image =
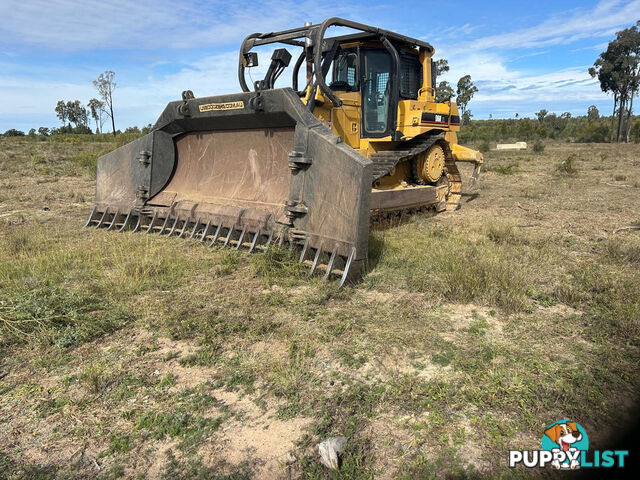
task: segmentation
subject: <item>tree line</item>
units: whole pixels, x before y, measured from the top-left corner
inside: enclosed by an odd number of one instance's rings
[[[54,109],[57,117],[62,123],[62,127],[56,128],[40,127],[37,131],[33,128],[28,132],[29,136],[45,136],[70,133],[81,134],[89,134],[94,133],[89,126],[89,118],[95,121],[96,133],[103,133],[103,127],[106,120],[111,119],[112,132],[114,136],[118,133],[115,126],[115,121],[113,101],[113,92],[116,87],[114,79],[115,75],[113,71],[107,70],[99,75],[93,82],[100,98],[91,98],[85,107],[79,100],[67,101],[59,100]],[[3,136],[24,136],[25,132],[15,129],[8,129]],[[133,127],[139,132],[138,127]]]
[[[57,131],[60,133],[93,133],[88,125],[89,117],[95,121],[96,129],[96,133],[102,133],[104,123],[107,118],[111,118],[112,130],[114,137],[116,133],[113,103],[113,92],[116,87],[114,80],[115,73],[109,70],[100,74],[98,78],[92,82],[98,93],[100,99],[96,98],[90,99],[86,108],[79,100],[69,101],[59,100],[56,105],[55,110],[56,115],[62,123],[62,127]]]
[[[568,111],[560,114],[548,112],[545,108],[537,112],[534,117],[503,119],[471,120],[459,134],[459,139],[464,142],[476,141],[491,142],[522,140],[526,141],[533,140],[554,139],[585,143],[599,143],[610,142],[612,136],[618,131],[612,131],[612,119],[615,123],[616,117],[602,116],[595,105],[590,105],[584,115],[573,116]],[[629,142],[640,142],[640,117],[631,116],[629,120]]]

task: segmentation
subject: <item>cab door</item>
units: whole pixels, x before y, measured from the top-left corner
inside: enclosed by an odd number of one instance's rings
[[[393,95],[394,90],[392,70],[392,61],[390,53],[383,49],[361,49],[361,70],[363,74],[363,79],[361,83],[362,107],[362,129],[363,137],[375,138],[383,137],[391,134],[394,126],[394,120],[396,107],[393,101],[397,96]]]

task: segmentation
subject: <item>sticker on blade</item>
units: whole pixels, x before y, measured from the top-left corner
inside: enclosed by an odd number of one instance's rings
[[[243,109],[245,106],[243,101],[233,101],[235,102],[214,103],[204,104],[199,106],[199,112],[219,111],[226,110]]]

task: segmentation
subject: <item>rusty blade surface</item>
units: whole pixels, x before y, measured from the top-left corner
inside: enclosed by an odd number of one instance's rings
[[[198,214],[206,213],[207,205],[229,206],[243,208],[264,209],[277,219],[283,216],[285,204],[289,196],[291,175],[288,165],[288,154],[293,149],[294,128],[265,129],[251,130],[195,132],[186,134],[176,140],[176,164],[175,171],[168,185],[157,195],[148,201],[149,205],[169,206],[173,204],[197,204]],[[208,213],[217,214],[218,208]]]

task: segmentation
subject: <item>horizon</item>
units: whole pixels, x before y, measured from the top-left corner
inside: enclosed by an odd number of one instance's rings
[[[116,129],[153,124],[168,102],[179,99],[181,91],[191,89],[199,97],[240,91],[236,78],[237,51],[243,38],[251,32],[287,29],[311,20],[317,24],[322,18],[297,12],[314,11],[312,2],[295,3],[291,0],[269,0],[259,5],[241,2],[230,7],[218,0],[176,6],[166,0],[158,2],[119,0],[107,5],[94,1],[81,4],[64,0],[55,5],[42,1],[14,5],[1,1],[0,8],[7,21],[1,25],[0,58],[0,133],[13,128],[27,132],[31,128],[62,126],[54,111],[57,100],[80,100],[85,107],[90,98],[98,96],[91,82],[104,70],[114,70],[117,87],[114,93]],[[504,0],[481,6],[467,1],[450,2],[448,13],[429,20],[431,2],[408,2],[401,11],[391,3],[368,5],[360,0],[345,3],[329,2],[327,16],[340,16],[425,40],[435,45],[435,59],[446,58],[452,70],[441,76],[455,87],[458,78],[469,73],[479,90],[469,104],[474,120],[500,119],[531,118],[542,108],[558,115],[566,111],[575,117],[585,115],[588,107],[595,104],[602,116],[611,116],[612,97],[601,92],[598,81],[590,77],[587,70],[619,30],[632,26],[640,16],[640,0],[617,0],[596,2],[542,1],[535,13]],[[277,86],[286,86],[289,79],[286,74]],[[267,62],[263,56],[257,75]],[[414,14],[424,9],[424,16]]]

